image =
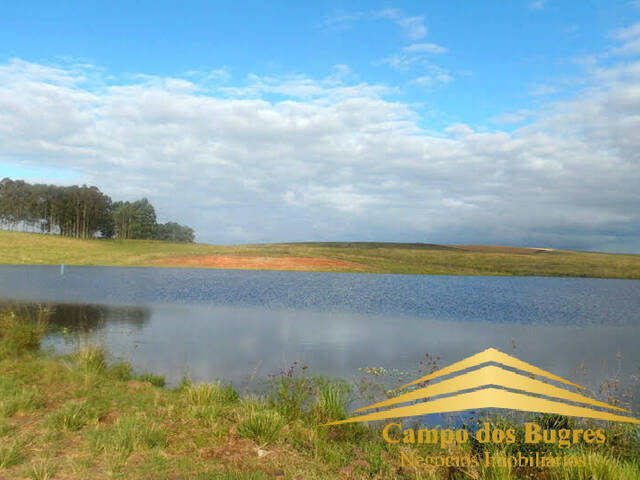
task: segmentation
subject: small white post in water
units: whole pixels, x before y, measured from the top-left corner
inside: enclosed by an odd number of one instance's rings
[[[64,274],[64,264],[61,264],[60,267],[60,275],[63,276]]]

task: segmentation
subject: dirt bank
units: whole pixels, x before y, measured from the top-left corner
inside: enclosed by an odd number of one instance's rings
[[[367,267],[358,263],[321,257],[292,257],[236,256],[205,255],[207,256],[183,256],[164,258],[153,261],[156,266],[169,266],[204,267],[230,269],[256,269],[305,271],[350,270],[365,271]]]

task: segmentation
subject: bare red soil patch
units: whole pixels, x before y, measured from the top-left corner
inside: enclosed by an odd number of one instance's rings
[[[296,257],[228,256],[209,255],[205,256],[186,256],[157,259],[153,264],[167,266],[204,267],[228,269],[252,269],[305,271],[314,270],[355,270],[362,271],[366,270],[366,266],[358,263],[335,259],[319,257]]]

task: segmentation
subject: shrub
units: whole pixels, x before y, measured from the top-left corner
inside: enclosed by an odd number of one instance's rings
[[[640,426],[636,425],[619,423],[613,423],[608,426],[606,434],[607,438],[607,444],[609,452],[616,457],[621,459],[637,461],[640,450]]]
[[[113,378],[117,380],[127,381],[133,379],[133,372],[132,367],[129,363],[122,362],[111,365],[108,370],[108,375]]]
[[[160,387],[164,387],[166,383],[164,376],[156,375],[149,373],[144,373],[136,377],[139,380],[148,382],[155,386]]]
[[[46,332],[47,326],[47,310],[41,309],[35,313],[31,313],[27,311],[20,311],[6,310],[0,311],[0,351],[6,355],[15,355],[27,351],[37,350],[43,337]]]
[[[312,379],[306,375],[308,367],[294,362],[289,368],[280,370],[279,374],[269,375],[270,385],[269,403],[283,415],[288,422],[293,422],[301,416],[307,403],[315,392]]]

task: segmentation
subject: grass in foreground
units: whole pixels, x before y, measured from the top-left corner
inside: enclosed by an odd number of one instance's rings
[[[640,279],[640,255],[627,255],[510,247],[454,246],[418,244],[366,243],[306,243],[230,246],[219,246],[204,244],[175,244],[166,242],[138,240],[83,240],[47,235],[0,231],[0,264],[59,264],[78,265],[206,267],[225,265],[214,260],[221,257],[238,262],[230,262],[227,268],[300,269],[323,271],[374,273],[465,275],[567,276],[576,277],[627,278]],[[283,264],[272,260],[282,260]]]
[[[327,427],[319,426],[324,422],[344,418],[349,384],[308,376],[306,368],[296,365],[271,378],[269,391],[260,396],[241,396],[229,385],[222,383],[194,384],[186,379],[177,389],[166,389],[134,376],[129,365],[121,363],[108,365],[104,351],[89,343],[71,355],[57,356],[41,351],[34,340],[42,336],[42,322],[2,311],[0,315],[0,478],[45,480],[50,479],[227,479],[469,479],[629,480],[640,478],[638,429],[623,426],[610,433],[614,443],[598,448],[575,447],[562,453],[586,456],[586,466],[544,469],[491,467],[438,467],[431,471],[400,464],[400,455],[449,455],[472,454],[479,445],[471,444],[443,449],[437,445],[390,445],[383,441],[378,427],[355,424]],[[508,454],[526,446],[515,443],[508,451],[495,448],[493,454]],[[27,328],[33,329],[33,337],[23,335]],[[561,421],[557,419],[542,419],[548,423]],[[504,426],[508,420],[496,419]],[[549,446],[549,453],[559,453]]]

